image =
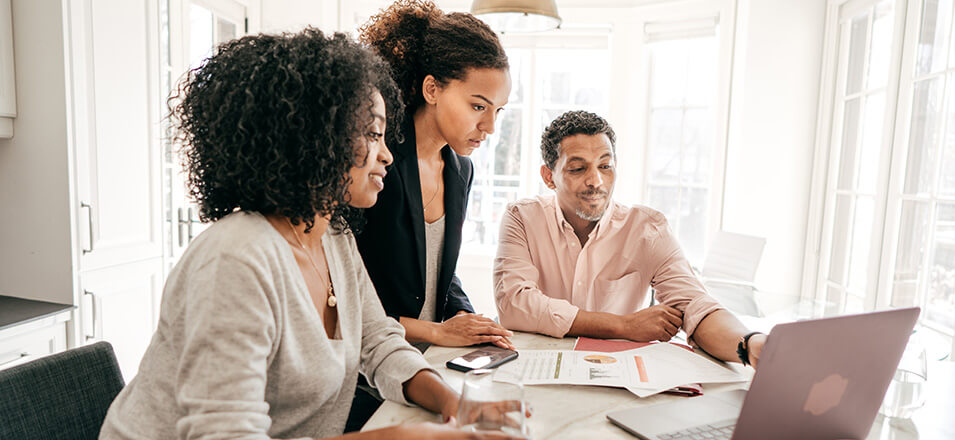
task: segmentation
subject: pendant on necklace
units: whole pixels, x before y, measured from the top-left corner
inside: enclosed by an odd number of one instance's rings
[[[327,303],[328,306],[333,308],[336,307],[337,303],[337,299],[335,295],[334,294],[333,289],[330,287],[328,292]]]

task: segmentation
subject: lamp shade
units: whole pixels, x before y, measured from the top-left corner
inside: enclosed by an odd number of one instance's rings
[[[513,32],[532,32],[543,31],[557,28],[562,21],[558,13],[555,0],[474,0],[471,7],[471,13],[489,25],[494,30],[502,33]]]

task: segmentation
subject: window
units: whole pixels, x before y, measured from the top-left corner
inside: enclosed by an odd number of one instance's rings
[[[872,0],[833,2],[833,8],[838,8],[838,23],[830,27],[829,44],[835,47],[828,154],[817,159],[817,166],[826,168],[825,201],[816,274],[816,296],[825,303],[828,315],[891,307],[922,306],[921,324],[951,335],[955,330],[955,117],[955,46],[952,42],[953,0]]]
[[[917,41],[908,42],[914,51],[911,64],[903,67],[902,87],[906,90],[911,108],[907,122],[909,135],[906,143],[898,145],[900,161],[897,165],[899,179],[892,184],[893,223],[898,225],[898,237],[892,284],[888,287],[891,306],[923,305],[922,323],[941,329],[948,334],[955,332],[955,118],[955,57],[951,53],[955,46],[952,42],[953,4],[952,0],[926,0],[921,3]]]
[[[710,210],[710,203],[718,184],[713,181],[714,172],[723,166],[716,148],[723,145],[716,137],[714,100],[716,93],[718,74],[717,64],[718,44],[714,22],[684,38],[655,39],[655,35],[648,32],[649,95],[647,114],[648,139],[645,166],[646,183],[643,203],[664,213],[690,261],[698,264],[702,262],[707,241],[710,216],[718,214]]]

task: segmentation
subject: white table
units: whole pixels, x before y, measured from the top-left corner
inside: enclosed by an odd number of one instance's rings
[[[525,387],[525,399],[534,411],[528,422],[532,439],[578,439],[589,438],[612,439],[634,439],[629,434],[609,422],[605,414],[616,410],[664,402],[670,399],[686,398],[661,394],[642,399],[623,389],[591,386],[534,385]],[[363,431],[410,422],[440,422],[440,416],[417,407],[408,407],[387,400],[365,425]],[[425,358],[445,379],[454,388],[461,390],[463,373],[445,368],[445,362],[473,350],[469,347],[453,348],[432,346],[425,353]],[[557,339],[545,336],[516,332],[512,340],[519,349],[540,349],[573,350],[575,338]],[[739,384],[731,385],[704,385],[704,393],[741,388]],[[737,367],[745,374],[751,375],[752,369]]]
[[[630,440],[635,438],[606,420],[606,414],[617,410],[655,404],[687,397],[661,394],[642,399],[623,389],[591,386],[534,385],[525,387],[525,397],[534,411],[528,420],[531,436],[536,439],[577,439],[590,438]],[[937,362],[930,367],[928,403],[910,420],[888,420],[879,415],[868,438],[872,440],[944,439],[955,438],[955,403],[950,395],[955,392],[955,362]],[[408,407],[387,400],[365,425],[363,431],[412,422],[440,422],[440,416],[417,407]],[[445,368],[445,362],[473,350],[469,347],[453,348],[432,346],[425,353],[425,358],[445,379],[454,388],[461,390],[463,373]],[[517,332],[512,340],[519,349],[544,349],[573,350],[575,338],[557,339],[545,336]],[[704,394],[745,387],[749,384],[704,385]],[[732,367],[751,377],[753,370],[734,363]]]

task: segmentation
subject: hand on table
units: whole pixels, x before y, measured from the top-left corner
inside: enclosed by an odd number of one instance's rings
[[[481,315],[461,311],[453,317],[439,324],[434,344],[445,346],[465,346],[486,343],[492,343],[502,348],[514,350],[516,349],[508,338],[514,334],[494,321]]]
[[[679,332],[683,322],[683,312],[667,305],[659,304],[631,314],[621,316],[621,333],[624,338],[639,342],[648,342],[656,340],[663,341],[668,341]]]

